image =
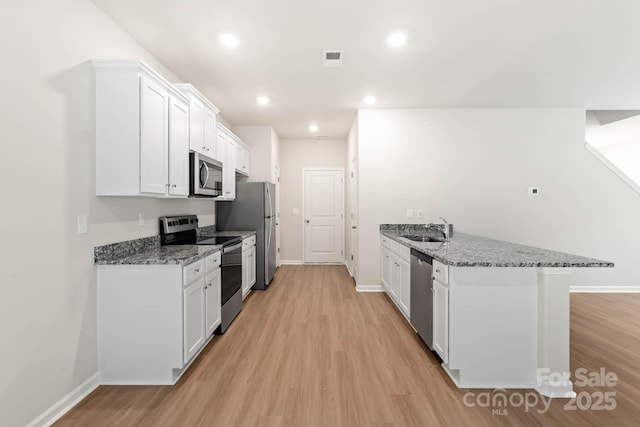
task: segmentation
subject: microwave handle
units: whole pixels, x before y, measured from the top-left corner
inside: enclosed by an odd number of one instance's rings
[[[203,162],[200,167],[201,171],[204,167],[204,170],[206,174],[206,178],[205,179],[203,183],[201,179],[201,187],[205,189],[209,179],[209,171],[207,166],[205,162]]]

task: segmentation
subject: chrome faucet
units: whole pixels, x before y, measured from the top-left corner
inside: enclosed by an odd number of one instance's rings
[[[443,233],[445,241],[449,240],[450,236],[450,226],[448,222],[445,218],[441,217],[438,217],[443,220],[444,224],[444,228]]]
[[[443,220],[444,224],[443,228],[440,227],[439,224],[429,223],[424,225],[426,231],[427,230],[432,229],[440,233],[442,233],[444,241],[448,241],[450,237],[450,226],[446,219],[442,217],[438,217]]]

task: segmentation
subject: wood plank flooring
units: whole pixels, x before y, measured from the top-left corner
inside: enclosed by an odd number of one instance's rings
[[[282,266],[267,291],[254,291],[247,299],[240,315],[224,335],[214,339],[175,386],[101,386],[58,422],[57,426],[507,426],[640,426],[640,295],[612,294],[574,294],[571,298],[571,368],[598,371],[601,367],[617,374],[619,381],[615,387],[575,387],[584,405],[598,392],[615,392],[615,410],[565,410],[568,399],[554,399],[546,412],[542,403],[528,409],[518,403],[530,390],[511,391],[507,393],[513,404],[505,406],[484,406],[479,394],[488,390],[468,390],[456,388],[440,367],[437,359],[419,339],[406,321],[384,294],[357,292],[344,266]],[[491,411],[501,409],[503,415]]]

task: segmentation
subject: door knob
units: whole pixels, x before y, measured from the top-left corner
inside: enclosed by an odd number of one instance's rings
[[[308,223],[311,221],[309,220],[304,221],[307,223]]]

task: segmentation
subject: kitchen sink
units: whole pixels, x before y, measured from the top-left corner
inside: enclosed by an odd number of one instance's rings
[[[414,241],[419,242],[439,242],[441,243],[445,241],[442,239],[424,235],[419,235],[413,234],[415,235],[402,235],[401,237]]]

